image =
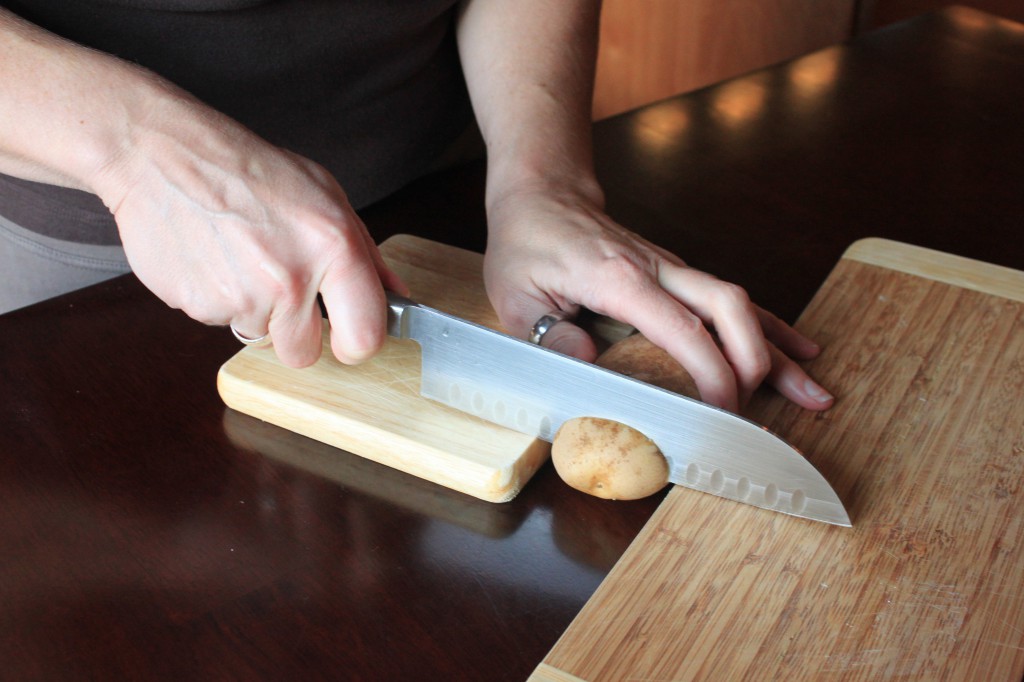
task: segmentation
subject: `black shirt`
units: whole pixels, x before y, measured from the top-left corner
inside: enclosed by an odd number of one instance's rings
[[[454,0],[4,0],[5,7],[43,28],[77,42],[143,65],[242,123],[267,140],[315,160],[333,173],[357,209],[383,197],[426,171],[437,156],[471,124],[472,115],[454,40]],[[0,214],[26,228],[60,239],[112,245],[119,241],[111,215],[97,197],[83,192],[0,176]]]

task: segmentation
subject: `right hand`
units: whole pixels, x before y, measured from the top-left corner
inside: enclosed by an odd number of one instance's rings
[[[385,288],[406,294],[405,286],[383,261],[373,241],[336,180],[318,164],[270,144],[232,120],[183,95],[132,129],[130,146],[105,167],[94,188],[115,216],[128,260],[139,279],[162,300],[199,321],[214,325],[230,325],[249,338],[270,333],[276,353],[287,366],[302,367],[314,363],[321,354],[321,313],[315,297],[321,293],[331,321],[331,352],[344,363],[357,363],[370,357],[383,345],[386,323]]]

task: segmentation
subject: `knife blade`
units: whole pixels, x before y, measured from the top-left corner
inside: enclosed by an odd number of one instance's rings
[[[505,427],[551,442],[563,422],[576,417],[595,417],[619,421],[639,431],[652,440],[668,460],[670,482],[765,509],[842,526],[851,526],[846,510],[829,483],[799,451],[763,427],[737,415],[439,311],[388,292],[388,335],[417,342],[422,349],[421,395]]]

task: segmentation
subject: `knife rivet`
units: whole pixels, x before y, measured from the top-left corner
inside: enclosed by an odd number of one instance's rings
[[[769,484],[765,489],[764,495],[766,504],[771,507],[775,505],[778,501],[778,487],[774,484]]]
[[[695,463],[690,463],[687,467],[685,476],[686,480],[689,485],[696,485],[700,478],[700,467]]]

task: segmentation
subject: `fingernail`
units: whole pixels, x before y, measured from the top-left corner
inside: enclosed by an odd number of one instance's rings
[[[833,396],[812,380],[807,380],[804,384],[805,393],[814,400],[820,403],[824,403],[833,399]]]

